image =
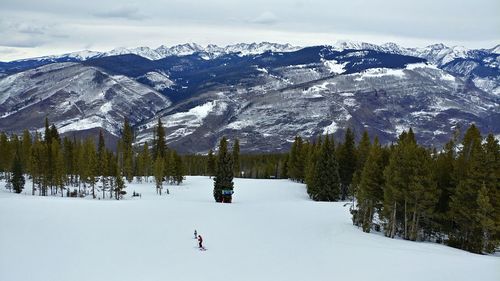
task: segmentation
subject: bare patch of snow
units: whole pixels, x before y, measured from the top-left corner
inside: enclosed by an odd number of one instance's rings
[[[323,128],[323,134],[326,135],[335,133],[339,128],[339,127],[335,121],[331,121],[333,122],[329,125]]]
[[[340,64],[335,60],[326,60],[322,59],[322,61],[326,68],[328,68],[329,72],[333,74],[341,74],[345,72],[344,66],[345,67],[347,63],[347,62]]]

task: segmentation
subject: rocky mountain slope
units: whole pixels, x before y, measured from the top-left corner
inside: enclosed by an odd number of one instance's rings
[[[425,48],[403,48],[394,44],[375,45],[366,43],[341,42],[332,46],[320,46],[301,48],[270,43],[250,44],[239,44],[222,48],[211,45],[204,47],[194,44],[179,45],[171,48],[161,47],[156,49],[116,50],[109,53],[82,53],[53,59],[56,63],[48,64],[47,57],[30,66],[27,59],[17,66],[0,64],[0,70],[7,76],[0,79],[0,130],[17,131],[27,128],[34,130],[41,129],[46,114],[64,133],[79,132],[93,128],[103,128],[111,135],[118,135],[124,117],[128,117],[137,130],[137,144],[152,139],[152,128],[160,117],[166,126],[169,145],[185,152],[204,152],[213,147],[222,135],[240,138],[243,151],[277,151],[288,148],[295,134],[307,137],[328,133],[341,137],[345,127],[349,126],[359,134],[365,129],[385,142],[393,141],[402,130],[413,127],[422,143],[438,146],[449,139],[453,132],[474,122],[486,133],[500,134],[499,57],[494,48],[487,50],[467,50],[436,45]]]

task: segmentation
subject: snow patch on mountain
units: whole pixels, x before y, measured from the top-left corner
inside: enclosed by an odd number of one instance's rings
[[[377,68],[373,68],[363,71],[359,74],[355,74],[353,75],[358,75],[360,76],[354,79],[356,81],[361,81],[366,78],[376,78],[386,76],[394,76],[398,78],[403,78],[405,75],[404,71],[401,69],[378,68]]]
[[[63,122],[58,122],[56,125],[58,128],[59,133],[63,133],[75,131],[79,131],[96,128],[103,128],[110,131],[108,132],[115,132],[112,125],[106,119],[99,116],[92,116],[82,119],[73,119],[67,120]]]
[[[175,84],[172,80],[169,79],[168,75],[163,72],[158,72],[152,71],[154,72],[149,72],[145,74],[146,75],[140,77],[147,79],[153,86],[154,90],[161,91],[165,89],[170,88]]]
[[[339,63],[335,60],[326,60],[322,59],[322,61],[325,66],[329,71],[330,73],[335,74],[341,74],[345,72],[345,71],[344,67],[346,66],[348,62],[343,63]]]
[[[163,118],[165,126],[168,128],[173,128],[177,127],[182,126],[182,128],[178,128],[174,130],[174,131],[167,135],[167,139],[173,139],[178,137],[185,136],[192,134],[195,130],[203,124],[203,120],[210,114],[220,115],[223,114],[227,107],[227,103],[220,101],[210,101],[198,106],[192,108],[185,112],[179,112],[168,116]]]
[[[474,85],[482,90],[494,94],[492,95],[500,96],[500,78],[495,79],[475,77],[473,80]]]
[[[326,135],[332,134],[336,132],[339,128],[338,124],[334,121],[332,121],[331,124],[323,128],[323,134]]]

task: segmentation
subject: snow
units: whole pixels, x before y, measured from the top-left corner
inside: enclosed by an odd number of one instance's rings
[[[112,110],[112,104],[111,102],[107,102],[100,107],[100,111],[105,114],[106,114],[110,111]]]
[[[323,60],[323,63],[330,73],[335,74],[341,74],[345,72],[344,66],[345,67],[347,63],[347,62],[340,64],[335,60]]]
[[[58,124],[58,129],[59,133],[64,133],[74,131],[80,131],[94,128],[105,127],[103,118],[98,116],[91,116],[86,118],[78,120],[69,120],[63,124]],[[102,110],[104,109],[102,107],[105,107],[110,103],[107,103],[102,106],[101,109]]]
[[[333,134],[335,132],[339,129],[339,127],[335,121],[332,121],[331,124],[323,128],[323,134],[325,135],[329,134]]]
[[[285,180],[263,180],[235,179],[234,204],[218,204],[213,201],[212,191],[213,181],[206,177],[188,177],[181,186],[167,186],[171,194],[160,196],[155,194],[153,183],[127,184],[127,193],[140,192],[143,197],[133,199],[129,196],[123,201],[30,196],[25,194],[17,195],[6,191],[0,182],[0,280],[65,280],[179,280],[259,280],[288,281],[301,280],[409,280],[500,280],[500,257],[482,256],[437,244],[390,239],[378,233],[365,233],[353,226],[348,209],[344,202],[324,203],[309,201],[304,185]],[[198,251],[193,234],[195,228],[203,237],[207,252]]]
[[[237,120],[239,121],[235,121],[227,125],[226,128],[229,129],[239,130],[243,128],[245,128],[251,126],[255,124],[255,122],[251,120]]]
[[[409,70],[413,70],[423,68],[428,68],[436,70],[440,70],[435,65],[424,63],[414,63],[412,64],[407,64],[405,68]]]
[[[268,70],[265,68],[260,68],[257,66],[256,65],[256,70],[262,72],[266,74],[268,74]]]
[[[366,78],[376,78],[386,76],[394,76],[398,78],[403,78],[405,74],[403,69],[378,68],[373,68],[365,70],[359,73],[353,74],[356,76],[360,76],[354,79],[356,81],[360,81]]]
[[[162,72],[158,72],[152,71],[154,72],[149,72],[142,76],[148,80],[153,84],[153,88],[158,91],[161,91],[168,88],[172,87],[175,83],[171,80],[169,79],[168,75]]]

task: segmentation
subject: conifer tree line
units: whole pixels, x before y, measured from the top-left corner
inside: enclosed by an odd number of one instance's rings
[[[90,196],[101,199],[109,198],[120,199],[126,194],[124,178],[130,183],[135,179],[140,182],[149,180],[151,176],[155,177],[157,191],[161,194],[163,183],[180,184],[184,179],[184,164],[181,156],[166,146],[165,133],[160,119],[155,129],[155,136],[152,143],[153,149],[149,149],[149,145],[146,141],[140,148],[133,148],[134,132],[127,119],[125,119],[116,151],[112,151],[106,147],[105,141],[102,131],[100,131],[97,143],[90,137],[83,140],[67,137],[61,138],[55,126],[45,119],[45,132],[32,134],[25,129],[21,137],[15,134],[8,135],[4,132],[0,133],[0,176],[7,181],[7,187],[20,194],[24,188],[27,176],[31,181],[31,194],[44,196],[55,195],[77,197]]]
[[[366,232],[373,230],[383,231],[386,236],[393,238],[397,236],[414,241],[434,241],[476,253],[492,253],[500,244],[500,144],[491,133],[483,139],[476,125],[470,125],[460,142],[457,136],[448,142],[441,151],[427,148],[419,145],[412,130],[402,133],[397,142],[389,146],[382,146],[376,137],[371,141],[368,135],[365,131],[358,144],[354,143],[354,135],[350,129],[346,131],[344,142],[334,146],[332,138],[325,136],[311,142],[304,141],[297,136],[291,148],[287,165],[289,177],[293,180],[306,183],[309,197],[318,201],[333,201],[351,198],[353,202],[353,223]]]
[[[234,177],[241,178],[268,179],[272,178],[281,179],[288,178],[286,165],[288,157],[288,153],[268,153],[264,154],[256,153],[251,154],[239,154],[238,159],[234,162],[240,165],[240,168],[234,167]],[[215,160],[217,155],[210,149],[207,155],[202,155],[198,154],[192,155],[184,155],[183,158],[186,168],[187,174],[194,175],[213,176],[215,173],[215,169],[216,165]],[[233,157],[235,155],[232,149]]]

